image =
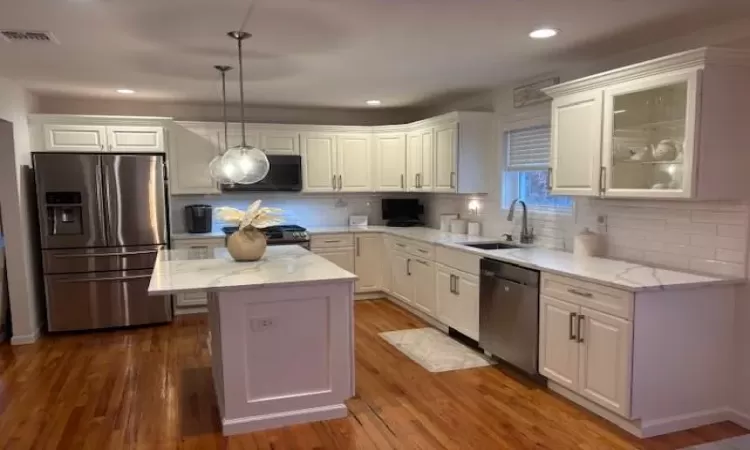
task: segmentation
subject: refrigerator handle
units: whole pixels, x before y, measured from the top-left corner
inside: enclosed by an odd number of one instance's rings
[[[165,184],[169,179],[169,170],[168,161],[165,159],[164,158],[163,165],[163,176]]]
[[[113,245],[113,237],[110,232],[114,229],[113,224],[116,220],[120,220],[116,217],[116,213],[112,205],[111,199],[112,193],[110,187],[110,179],[108,171],[108,166],[103,163],[101,172],[103,177],[103,191],[105,199],[103,206],[106,217],[106,224],[105,235],[107,239],[107,245]]]
[[[106,186],[104,178],[104,169],[101,158],[99,156],[97,165],[96,178],[97,188],[96,186],[97,200],[100,209],[100,213],[98,218],[102,231],[103,231],[106,244],[110,243],[109,231],[108,226],[109,222],[108,213],[108,199],[105,205],[104,192],[105,186]]]

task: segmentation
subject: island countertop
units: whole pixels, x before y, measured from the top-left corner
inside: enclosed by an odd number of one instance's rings
[[[194,292],[233,290],[271,286],[313,284],[340,281],[356,281],[358,277],[324,258],[296,245],[285,245],[281,246],[270,246],[261,260],[254,262],[237,262],[232,259],[226,248],[217,248],[207,254],[190,249],[162,250],[158,253],[148,289],[149,294],[155,295]]]

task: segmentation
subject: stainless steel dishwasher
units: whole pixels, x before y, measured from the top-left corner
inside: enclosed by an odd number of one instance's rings
[[[487,352],[500,359],[533,376],[538,375],[539,297],[539,272],[503,262],[485,258],[480,261],[480,294],[479,345]]]

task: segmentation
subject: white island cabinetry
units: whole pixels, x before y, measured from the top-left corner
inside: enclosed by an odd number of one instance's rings
[[[186,250],[159,251],[148,291],[154,295],[206,292],[208,296],[211,365],[223,435],[234,435],[295,424],[347,417],[345,401],[354,395],[353,287],[355,275],[298,246],[270,246],[261,261],[243,263],[233,262],[225,249],[215,249],[207,255],[195,255]],[[212,408],[209,403],[198,408]]]

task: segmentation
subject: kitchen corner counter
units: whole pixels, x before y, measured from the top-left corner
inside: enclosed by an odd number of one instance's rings
[[[181,233],[171,233],[170,236],[172,240],[181,240],[198,239],[202,239],[225,238],[225,233],[221,231],[213,231],[208,233],[189,233],[185,232]]]
[[[195,252],[188,249],[164,250],[159,251],[148,290],[151,295],[206,291],[236,290],[267,286],[311,284],[345,281],[356,281],[357,276],[339,267],[323,258],[295,245],[269,246],[263,258],[255,262],[235,262],[228,253],[227,248],[217,248],[207,255]]]

